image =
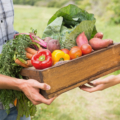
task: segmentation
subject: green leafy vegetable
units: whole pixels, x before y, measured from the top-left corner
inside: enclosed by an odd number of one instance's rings
[[[48,22],[48,25],[44,31],[42,38],[49,37],[53,38],[54,39],[58,39],[60,43],[62,49],[63,48],[72,49],[70,48],[76,45],[76,41],[75,40],[78,35],[84,31],[86,36],[87,36],[88,40],[96,34],[97,32],[95,25],[95,21],[94,15],[87,12],[74,5],[69,5],[67,6],[62,8],[57,11],[51,18]]]
[[[91,37],[95,22],[95,20],[91,21],[90,21],[84,20],[86,21],[83,21],[78,25],[75,27],[70,31],[70,29],[66,29],[69,30],[65,32],[64,28],[62,31],[61,29],[61,37],[60,41],[61,45],[61,48],[65,48],[70,49],[74,46],[76,45],[76,38],[81,32],[82,34],[83,30],[88,39],[88,41]]]
[[[52,16],[48,22],[48,25],[52,22],[58,17],[62,16],[64,20],[63,19],[64,26],[69,27],[71,27],[72,24],[73,28],[75,26],[81,22],[81,21],[86,20],[95,20],[94,15],[89,13],[84,10],[83,10],[78,7],[74,5],[71,4],[67,6],[60,9]]]
[[[47,26],[46,30],[44,31],[43,38],[50,36],[52,37],[50,38],[59,39],[60,35],[61,25],[62,27],[63,18],[61,17],[59,17],[55,19],[54,22],[53,22]]]
[[[17,65],[14,61],[14,55],[17,58],[21,58],[26,60],[27,59],[25,53],[25,48],[31,45],[32,43],[31,39],[30,39],[29,35],[26,35],[22,34],[24,35],[19,35],[14,38],[16,39],[11,40],[4,45],[3,48],[2,53],[0,57],[0,74],[1,74],[17,78],[21,78],[20,72],[22,68],[21,66]],[[36,108],[31,102],[24,94],[23,92],[12,90],[0,90],[0,100],[3,104],[8,113],[9,111],[9,104],[14,102],[14,101],[17,97],[18,101],[17,107],[18,111],[18,115],[17,120],[19,120],[21,116],[26,115],[27,118],[30,115],[34,115],[36,111]]]

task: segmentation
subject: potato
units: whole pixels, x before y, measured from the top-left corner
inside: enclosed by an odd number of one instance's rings
[[[92,38],[89,42],[89,43],[95,51],[96,50],[97,50],[108,47],[110,44],[113,44],[112,40],[108,39],[103,40],[99,38]]]

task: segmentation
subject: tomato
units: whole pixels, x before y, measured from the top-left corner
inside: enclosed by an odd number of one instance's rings
[[[70,51],[67,49],[65,48],[60,50],[67,54],[69,54]]]
[[[80,48],[77,46],[73,46],[75,47],[72,47],[69,53],[71,59],[74,59],[79,57],[82,56],[82,52]]]
[[[92,52],[92,47],[88,44],[84,44],[81,46],[81,50],[83,55],[88,54]]]

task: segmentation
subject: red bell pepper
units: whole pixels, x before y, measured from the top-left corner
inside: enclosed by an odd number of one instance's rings
[[[52,66],[52,56],[50,51],[46,49],[41,49],[40,52],[39,50],[37,54],[36,52],[36,54],[32,56],[31,61],[32,65],[37,69],[42,69],[47,68],[51,66]]]

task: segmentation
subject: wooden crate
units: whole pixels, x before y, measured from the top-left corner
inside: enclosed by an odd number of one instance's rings
[[[46,98],[50,98],[58,95],[72,89],[82,85],[88,82],[96,79],[103,76],[113,72],[120,69],[120,43],[117,43],[115,44],[103,49],[95,51],[87,55],[82,56],[76,59],[68,61],[68,62],[57,66],[53,66],[49,68],[42,70],[36,70],[34,67],[26,68],[21,71],[21,75],[26,77],[34,79],[42,83],[46,83],[50,85],[51,86],[51,90],[47,91],[41,90],[41,94]]]

